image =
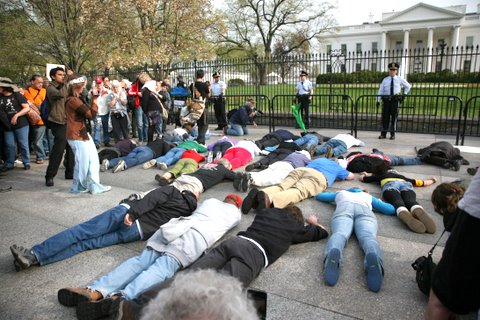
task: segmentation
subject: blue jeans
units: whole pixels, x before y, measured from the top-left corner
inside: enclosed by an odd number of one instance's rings
[[[402,180],[393,180],[395,181],[390,181],[386,183],[382,186],[382,194],[387,190],[395,190],[399,192],[400,193],[403,191],[414,191],[413,185],[410,182]]]
[[[97,119],[95,119],[94,124],[94,141],[96,145],[100,144],[101,133],[101,129],[103,132],[103,140],[104,144],[110,143],[109,142],[109,135],[108,130],[109,118],[109,114],[105,114],[107,115],[97,115]],[[101,123],[99,123],[98,118],[102,119],[101,120]]]
[[[67,140],[74,154],[75,162],[72,185],[70,192],[77,193],[88,190],[93,194],[95,194],[103,192],[105,188],[100,182],[99,172],[100,168],[98,154],[94,143],[92,140],[90,135],[88,135],[90,139],[85,141],[81,140]]]
[[[146,247],[141,254],[131,258],[122,263],[109,273],[93,282],[88,288],[93,290],[97,290],[102,293],[103,297],[107,297],[112,294],[121,293],[128,301],[134,298],[141,292],[154,285],[162,282],[171,277],[179,270],[181,266],[175,258],[169,256]]]
[[[124,224],[124,217],[128,210],[125,206],[118,205],[89,220],[61,232],[49,238],[40,244],[34,246],[32,249],[41,266],[63,260],[81,252],[88,250],[100,248],[120,243],[124,243],[141,240],[141,236],[136,224],[129,227]]]
[[[302,137],[299,138],[294,141],[295,144],[301,147],[305,145],[306,145],[306,150],[309,150],[312,145],[318,145],[319,139],[318,141],[318,136],[317,136],[313,134],[307,134]]]
[[[44,160],[46,157],[44,146],[44,138],[46,130],[46,126],[42,125],[40,126],[33,126],[34,134],[34,141],[36,156],[36,160]]]
[[[227,130],[227,134],[229,135],[238,136],[247,135],[248,133],[248,131],[247,126],[243,126],[238,124],[231,124],[231,127]]]
[[[166,154],[160,157],[156,158],[156,163],[162,162],[169,166],[177,162],[181,157],[186,150],[186,149],[178,147],[177,147],[170,149]]]
[[[337,157],[343,154],[348,150],[346,145],[343,141],[335,139],[330,139],[330,140],[323,144],[324,145],[318,146],[316,148],[316,154],[319,155],[326,154],[327,152],[327,148],[328,146],[332,147],[334,154],[333,152],[333,157]]]
[[[24,166],[29,165],[30,163],[30,159],[29,142],[28,138],[29,134],[29,126],[27,125],[20,128],[16,129],[12,131],[5,131],[4,134],[6,151],[6,155],[5,168],[13,168],[17,155],[17,144],[18,142],[18,147],[21,153],[21,158]]]
[[[134,110],[137,123],[138,137],[139,141],[147,141],[148,125],[148,121],[147,117],[140,106]]]
[[[423,163],[419,157],[405,157],[389,154],[385,155],[390,159],[390,165],[394,166],[401,165],[419,165]],[[382,155],[384,154],[381,150],[376,150],[376,151],[372,153],[376,154],[380,154]]]
[[[335,248],[342,252],[354,229],[357,238],[366,256],[369,253],[373,253],[377,255],[381,264],[383,260],[382,253],[376,238],[378,226],[377,224],[377,220],[372,210],[364,206],[354,203],[350,203],[341,206],[337,206],[332,218],[331,227],[332,234],[328,241],[325,250],[325,256],[327,256],[330,251]],[[364,266],[366,266],[366,261],[364,258]]]
[[[120,160],[124,160],[126,164],[126,169],[137,165],[142,164],[154,158],[154,154],[151,148],[145,146],[141,146],[134,149],[126,156],[113,159],[109,161],[109,168],[113,168]]]

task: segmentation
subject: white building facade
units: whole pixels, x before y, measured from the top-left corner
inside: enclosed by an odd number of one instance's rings
[[[478,4],[476,12],[466,13],[467,5],[456,5],[442,8],[422,3],[419,3],[407,9],[399,12],[383,13],[381,21],[365,23],[361,25],[343,26],[338,27],[329,35],[321,38],[321,53],[329,54],[333,52],[364,54],[381,56],[393,51],[401,52],[400,64],[401,68],[400,73],[404,74],[408,72],[434,72],[438,68],[436,60],[432,58],[434,53],[449,47],[449,53],[453,55],[475,48],[480,44],[480,4]],[[468,59],[452,59],[448,67],[452,72],[464,71],[473,72],[477,70]],[[428,57],[417,63],[415,59],[409,59],[408,55],[420,51],[425,52]],[[374,69],[381,71],[386,71],[386,63],[382,63]]]

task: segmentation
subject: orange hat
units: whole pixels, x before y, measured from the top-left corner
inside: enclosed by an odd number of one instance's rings
[[[243,201],[241,197],[237,194],[235,194],[231,193],[233,194],[228,194],[225,198],[225,199],[229,199],[234,201],[237,208],[240,208],[242,205]]]

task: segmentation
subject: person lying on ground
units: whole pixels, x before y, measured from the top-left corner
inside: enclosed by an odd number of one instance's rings
[[[164,154],[160,156],[155,159],[152,159],[144,163],[143,168],[148,169],[156,165],[160,170],[166,170],[168,166],[176,163],[179,159],[184,158],[194,158],[199,162],[204,161],[204,157],[197,154],[202,153],[208,150],[202,145],[195,141],[188,140],[180,143],[175,147],[174,147]],[[193,153],[184,152],[189,151],[197,151]]]
[[[365,146],[365,143],[349,134],[338,134],[330,139],[322,145],[316,147],[315,152],[316,155],[325,155],[326,158],[337,157],[347,152],[347,150],[354,146]]]
[[[347,155],[346,159],[338,159],[339,164],[346,168],[348,170],[355,173],[366,172],[371,173],[373,168],[379,165],[383,162],[385,162],[390,166],[413,165],[419,165],[423,164],[420,158],[416,156],[401,156],[390,154],[385,154],[381,151],[375,148],[374,148],[370,154],[364,154],[360,152],[352,152]]]
[[[281,142],[276,149],[270,152],[264,157],[257,161],[246,166],[245,171],[263,170],[269,167],[269,165],[282,160],[294,151],[300,151],[301,149],[299,146],[292,142]]]

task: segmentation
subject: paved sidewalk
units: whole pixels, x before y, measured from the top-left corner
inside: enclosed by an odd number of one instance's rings
[[[122,261],[139,253],[143,248],[144,243],[140,242],[114,246],[82,253],[72,258],[42,267],[34,267],[21,272],[15,272],[9,246],[15,244],[29,247],[66,228],[83,221],[108,209],[133,192],[144,191],[157,186],[153,176],[160,171],[154,168],[145,170],[140,166],[115,174],[109,172],[101,173],[101,183],[113,186],[110,192],[95,196],[84,194],[77,196],[68,193],[71,181],[63,180],[63,168],[59,172],[54,187],[45,188],[44,177],[47,164],[39,165],[33,163],[30,172],[18,169],[8,172],[8,176],[0,178],[0,189],[12,185],[12,191],[0,194],[0,282],[3,288],[0,294],[0,319],[75,319],[75,309],[61,306],[57,301],[57,290],[63,287],[86,285],[92,280],[108,272]],[[434,217],[437,224],[437,234],[416,234],[406,229],[398,218],[378,214],[379,228],[378,238],[384,254],[385,276],[380,293],[373,293],[368,290],[363,269],[363,255],[355,237],[351,238],[344,252],[344,258],[339,281],[335,287],[325,285],[321,276],[323,253],[327,240],[291,246],[287,253],[267,269],[250,286],[268,292],[267,319],[422,319],[427,300],[416,286],[415,273],[410,265],[419,255],[425,255],[442,231],[441,216],[434,214],[430,196],[435,186],[416,189],[418,200]],[[402,155],[415,155],[414,146],[424,147],[435,141],[445,140],[454,143],[455,138],[451,136],[409,134],[399,133],[396,140],[377,140],[378,132],[359,132],[358,138],[366,142],[366,147],[351,149],[368,152],[375,147],[387,153]],[[467,167],[480,165],[480,154],[462,153],[471,162],[470,166],[463,166],[456,172],[428,165],[397,167],[398,171],[408,176],[425,179],[433,175],[440,179],[438,183],[452,181],[458,178],[468,180],[472,177],[466,173]],[[316,214],[321,223],[329,227],[334,206],[309,199],[299,204],[305,215]],[[231,183],[225,182],[204,193],[202,199],[213,197],[222,198],[227,194],[235,191]],[[253,218],[253,213],[242,217],[242,222],[228,236],[233,235],[249,226]],[[331,191],[359,185],[359,180],[335,183]],[[250,130],[249,139],[258,139],[269,131],[263,127]],[[361,185],[378,197],[381,188],[372,184]],[[480,138],[467,138],[464,145],[480,147]],[[434,254],[436,262],[440,257],[446,239],[442,239]],[[344,130],[320,130],[322,134],[332,136]],[[477,318],[473,314],[462,318],[471,319]],[[208,142],[216,140],[214,135]]]

